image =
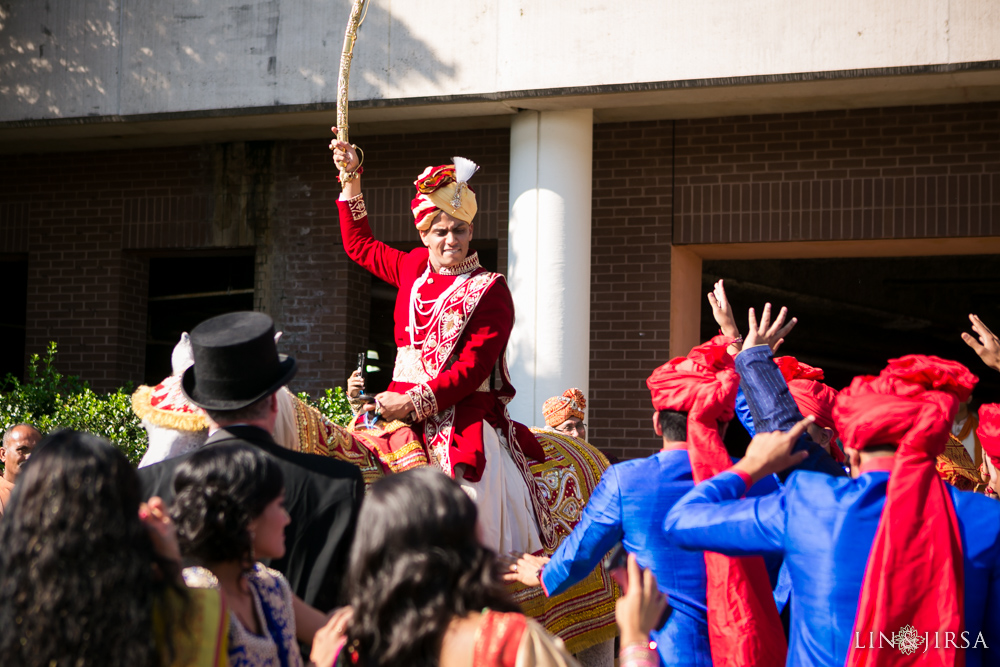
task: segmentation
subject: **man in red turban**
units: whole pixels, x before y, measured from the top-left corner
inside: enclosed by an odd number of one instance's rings
[[[661,591],[670,596],[672,611],[664,626],[651,634],[664,665],[766,667],[784,664],[785,640],[771,592],[769,578],[762,559],[733,559],[715,554],[689,553],[668,543],[662,525],[664,515],[696,482],[732,465],[720,437],[733,415],[734,399],[739,381],[726,348],[730,340],[719,337],[656,369],[647,381],[654,407],[653,426],[663,448],[651,457],[621,462],[606,470],[583,512],[581,520],[548,561],[522,556],[509,577],[528,585],[541,585],[549,596],[561,593],[589,574],[617,541],[645,568],[653,570]],[[773,492],[777,487],[771,480],[753,493]]]
[[[655,423],[659,426],[662,411],[687,413],[687,448],[694,482],[698,484],[733,465],[722,441],[723,430],[734,415],[736,394],[739,386],[739,377],[733,367],[733,361],[726,349],[731,340],[719,335],[713,342],[694,348],[687,358],[673,360],[657,369],[647,381],[656,412]],[[734,559],[718,553],[706,552],[706,608],[711,652],[714,665],[781,665],[785,656],[785,639],[769,584],[769,579],[763,559]]]
[[[697,487],[674,506],[665,523],[669,534],[682,547],[714,550],[735,555],[782,554],[792,578],[792,609],[788,665],[982,665],[1000,662],[1000,503],[948,486],[937,476],[933,462],[945,445],[958,402],[968,396],[977,379],[962,365],[933,357],[914,355],[891,361],[879,377],[861,376],[838,395],[833,416],[852,464],[853,479],[831,477],[807,471],[793,472],[778,493],[757,499],[740,499],[749,484],[797,462],[791,448],[808,423],[804,421],[788,432],[758,433],[741,462]]]

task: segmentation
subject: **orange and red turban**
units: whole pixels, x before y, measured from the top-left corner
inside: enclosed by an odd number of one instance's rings
[[[839,436],[833,416],[834,405],[838,392],[820,381],[824,379],[823,370],[803,363],[790,356],[784,356],[773,359],[779,368],[800,411],[805,416],[812,416],[819,427],[832,429],[834,440]],[[839,463],[844,463],[844,454],[835,443],[831,443],[830,451],[833,458]]]
[[[763,559],[759,557],[734,558],[705,551],[708,627],[713,664],[719,667],[779,667],[785,665],[787,646]],[[733,339],[717,336],[710,341],[691,350],[687,357],[676,358],[656,369],[647,381],[655,410],[672,410],[687,413],[688,450],[695,484],[730,468],[732,464],[719,433],[719,422],[733,419],[739,380],[732,359],[726,349]]]
[[[477,211],[476,195],[468,186],[467,182],[478,169],[478,165],[465,158],[453,157],[454,164],[426,168],[414,183],[418,195],[410,202],[416,228],[421,231],[429,229],[438,213],[445,210],[451,217],[471,223]]]
[[[979,410],[979,424],[977,430],[977,434],[984,451],[990,458],[995,466],[1000,467],[1000,404],[983,404]]]
[[[961,634],[964,627],[963,557],[958,523],[947,485],[937,474],[935,460],[945,449],[959,402],[967,400],[978,379],[961,364],[931,356],[911,355],[890,361],[879,376],[859,376],[839,394],[833,414],[845,445],[859,451],[875,445],[893,445],[897,447],[880,522],[869,556],[854,631],[866,638],[870,632],[890,634],[907,625]],[[851,649],[847,665],[881,666],[910,664],[919,659],[921,664],[955,666],[962,657],[954,647],[934,647],[910,660],[893,648]]]
[[[561,396],[549,398],[543,404],[543,416],[548,426],[557,427],[567,420],[573,417],[583,420],[585,417],[586,399],[582,391],[576,388],[567,389]]]

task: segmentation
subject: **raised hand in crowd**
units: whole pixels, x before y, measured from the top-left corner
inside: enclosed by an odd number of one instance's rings
[[[792,452],[794,447],[800,436],[805,433],[809,425],[815,421],[813,417],[808,416],[786,432],[776,431],[756,434],[747,449],[745,456],[734,465],[734,469],[741,471],[749,475],[754,483],[774,473],[778,473],[801,463],[809,456],[809,451]]]
[[[791,318],[786,325],[787,308],[782,307],[777,317],[771,323],[771,303],[766,303],[762,312],[760,320],[758,324],[755,310],[750,307],[748,317],[749,329],[743,345],[743,349],[767,344],[775,353],[784,341],[784,337],[793,329],[797,322],[797,318]]]
[[[969,318],[976,337],[966,331],[961,334],[963,341],[972,348],[986,365],[995,370],[1000,371],[1000,340],[981,320],[977,315],[970,314]]]
[[[503,574],[504,581],[518,582],[529,587],[541,587],[540,577],[543,566],[549,562],[550,558],[537,556],[527,553],[518,554],[514,553],[506,555],[506,561],[510,563],[508,571]]]
[[[725,291],[723,280],[721,279],[714,284],[713,289],[707,296],[713,312],[713,316],[723,335],[733,338],[734,342],[728,348],[729,353],[734,356],[742,349],[743,341]]]
[[[647,664],[658,665],[659,661],[655,650],[649,648],[650,633],[657,628],[668,605],[666,596],[658,589],[656,577],[651,570],[640,568],[634,554],[629,554],[627,561],[628,584],[623,587],[623,595],[617,600],[615,613],[621,636],[620,665],[637,666]]]

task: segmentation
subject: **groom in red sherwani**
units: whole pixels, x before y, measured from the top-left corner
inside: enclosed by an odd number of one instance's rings
[[[460,482],[479,507],[484,541],[498,550],[536,551],[555,540],[547,507],[532,479],[526,457],[543,461],[544,451],[527,428],[510,420],[505,406],[514,395],[503,355],[515,320],[512,297],[503,276],[481,268],[477,253],[469,251],[477,208],[475,194],[466,183],[479,167],[465,158],[454,158],[455,164],[427,168],[415,182],[416,195],[410,207],[424,247],[405,253],[378,241],[372,235],[360,186],[360,167],[354,146],[335,140],[331,143],[336,163],[347,173],[338,205],[344,248],[353,260],[399,290],[394,311],[394,337],[398,347],[392,382],[387,391],[378,395],[375,409],[384,420],[412,420],[423,433],[429,460]]]

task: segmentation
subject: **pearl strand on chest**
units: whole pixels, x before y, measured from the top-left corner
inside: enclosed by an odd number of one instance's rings
[[[420,294],[420,289],[429,279],[431,272],[431,268],[429,264],[421,276],[412,285],[409,303],[409,331],[411,346],[417,347],[418,333],[420,344],[426,337],[426,332],[437,320],[445,303],[452,294],[471,276],[471,272],[457,275],[453,283],[439,296],[425,299]],[[417,314],[426,319],[423,325],[417,325]]]

